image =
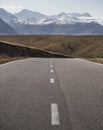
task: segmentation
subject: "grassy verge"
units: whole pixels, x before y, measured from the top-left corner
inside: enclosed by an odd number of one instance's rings
[[[103,58],[86,58],[87,60],[99,63],[103,64]]]
[[[25,59],[25,57],[10,57],[4,56],[0,56],[0,64],[1,64],[13,61],[21,59]]]

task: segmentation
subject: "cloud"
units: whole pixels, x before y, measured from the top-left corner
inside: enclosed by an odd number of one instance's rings
[[[25,9],[21,6],[17,6],[15,7],[13,6],[4,5],[0,6],[0,7],[12,13],[15,13],[21,11],[23,9]]]

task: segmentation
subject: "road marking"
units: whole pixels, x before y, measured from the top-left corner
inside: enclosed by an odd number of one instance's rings
[[[52,69],[49,71],[52,73],[55,71]]]
[[[51,106],[51,124],[54,125],[60,125],[59,114],[58,109],[58,105],[56,103],[52,103]]]
[[[54,83],[54,78],[51,78],[50,81],[50,83]]]
[[[50,66],[51,67],[53,67],[52,63]]]

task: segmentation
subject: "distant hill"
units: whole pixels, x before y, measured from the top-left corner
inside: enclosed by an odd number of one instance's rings
[[[51,52],[54,52],[67,55],[70,56],[86,58],[103,58],[103,36],[77,36],[53,35],[23,35],[21,36],[6,36],[4,37],[0,36],[0,40],[2,41],[6,40],[5,41],[15,44],[17,44],[25,46],[37,48]]]
[[[0,35],[14,35],[18,33],[10,26],[0,18]]]
[[[63,55],[64,54],[52,53],[48,52],[50,51],[46,51],[39,49],[33,48],[19,45],[15,45],[7,42],[8,43],[4,42],[0,42],[0,56],[3,57],[7,56],[8,57],[26,57],[24,56],[29,57],[39,57],[52,58],[50,57],[59,58],[73,58],[71,56]]]
[[[101,24],[93,23],[76,23],[74,24],[70,24],[60,25],[55,24],[39,25],[35,25],[19,24],[12,24],[12,27],[20,34],[45,34],[56,35],[60,34],[61,35],[103,35],[103,26],[99,25]]]

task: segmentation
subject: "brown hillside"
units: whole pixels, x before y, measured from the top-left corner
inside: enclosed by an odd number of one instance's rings
[[[31,47],[33,47],[43,49],[45,50],[63,54],[70,55],[78,57],[89,58],[103,57],[103,36],[62,36],[64,35],[60,36],[43,35],[27,35],[23,36],[1,36],[0,39],[1,41],[5,41],[10,42],[14,44],[25,45]]]

